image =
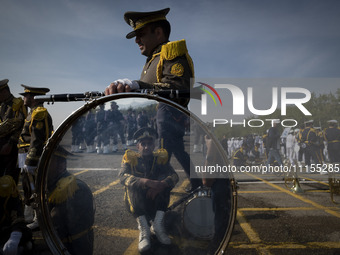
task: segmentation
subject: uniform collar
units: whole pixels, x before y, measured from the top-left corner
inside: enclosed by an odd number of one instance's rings
[[[149,62],[154,56],[156,54],[160,53],[163,45],[167,44],[169,41],[165,41],[167,42],[162,43],[155,47],[155,48],[152,53],[148,58],[147,56],[147,61],[145,62]]]

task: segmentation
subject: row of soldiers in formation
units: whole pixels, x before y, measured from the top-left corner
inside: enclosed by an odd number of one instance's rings
[[[99,154],[103,153],[105,154],[118,151],[119,147],[119,138],[121,142],[121,149],[126,150],[128,145],[129,146],[134,144],[133,134],[139,129],[145,127],[154,127],[154,120],[148,116],[144,110],[137,113],[133,109],[129,108],[126,115],[124,117],[116,102],[110,102],[110,109],[106,110],[104,104],[100,105],[98,111],[90,111],[84,116],[78,119],[72,127],[72,152],[81,152],[85,151],[89,153],[97,152]]]
[[[314,122],[313,119],[305,122],[303,128],[290,129],[286,135],[281,135],[279,143],[280,147],[279,152],[282,158],[287,160],[290,164],[309,165],[312,163],[319,164],[327,162],[333,163],[340,162],[340,130],[337,120],[328,120],[328,127],[322,130],[321,128],[313,126]],[[256,134],[252,134],[242,137],[237,137],[227,138],[225,135],[220,141],[221,145],[230,159],[233,159],[234,164],[239,165],[245,165],[247,160],[247,162],[260,163],[267,159],[269,150],[267,143],[268,130],[263,136]],[[195,153],[202,152],[203,146],[202,131],[194,126],[194,143],[193,152]]]
[[[328,128],[322,129],[317,127],[313,127],[313,120],[304,122],[304,126],[300,129],[290,129],[287,135],[280,137],[280,149],[279,151],[282,158],[287,160],[290,164],[295,165],[296,163],[301,166],[301,165],[320,164],[328,162],[331,163],[340,163],[340,129],[337,120],[328,120]],[[261,162],[268,157],[269,148],[267,148],[267,131],[262,137],[258,135],[250,135],[240,138],[229,138],[223,137],[221,144],[231,159],[232,157],[235,165],[244,165],[247,160],[253,162]]]

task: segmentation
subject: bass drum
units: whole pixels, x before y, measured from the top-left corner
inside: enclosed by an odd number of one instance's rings
[[[130,194],[126,195],[125,188],[121,183],[120,171],[127,158],[123,159],[127,149],[133,155],[137,155],[138,149],[132,135],[142,125],[156,129],[162,137],[158,138],[155,150],[163,147],[168,150],[169,163],[178,175],[178,181],[175,187],[171,189],[170,195],[158,200],[167,207],[163,220],[165,230],[171,241],[171,245],[162,245],[152,233],[150,253],[155,254],[224,254],[231,236],[235,220],[236,210],[236,186],[232,173],[225,172],[219,175],[207,174],[206,144],[215,148],[214,157],[218,162],[211,162],[212,166],[219,164],[220,169],[229,162],[222,148],[207,125],[186,109],[171,101],[155,95],[136,93],[122,93],[99,98],[86,103],[67,118],[52,135],[45,147],[38,167],[36,195],[37,211],[41,231],[49,250],[54,254],[138,254],[139,232],[135,214],[131,214]],[[206,185],[203,190],[208,192],[208,196],[202,195],[202,188],[190,191],[190,181],[194,186]],[[197,152],[197,133],[201,134],[202,152]],[[207,219],[203,228],[199,225],[203,218]],[[150,211],[150,206],[145,205],[146,211]]]

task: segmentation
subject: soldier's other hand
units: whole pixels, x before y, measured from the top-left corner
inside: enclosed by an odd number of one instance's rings
[[[117,93],[130,92],[139,89],[139,85],[137,81],[133,80],[133,81],[126,78],[122,79],[119,79],[111,83],[105,90],[105,95],[108,95]]]
[[[147,192],[146,197],[147,195],[147,198],[154,200],[157,195],[157,193],[158,195],[160,191],[157,189],[150,188]]]
[[[36,166],[34,166],[24,165],[24,171],[27,173],[34,175],[35,173]]]

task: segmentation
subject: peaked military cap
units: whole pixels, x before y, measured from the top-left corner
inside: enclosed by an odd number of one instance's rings
[[[304,124],[309,125],[313,124],[314,122],[314,120],[307,120],[309,121],[305,121]]]
[[[23,88],[24,86],[24,93],[18,93],[21,95],[25,96],[25,94],[41,95],[45,95],[46,93],[50,91],[51,90],[47,88],[37,87],[33,87],[22,84],[21,85]]]
[[[153,128],[145,127],[143,128],[141,128],[134,133],[134,137],[133,135],[134,140],[140,141],[142,139],[147,138],[151,138],[156,139],[157,137],[157,133]]]
[[[130,11],[125,13],[124,15],[124,19],[128,25],[130,25],[134,30],[126,35],[126,39],[130,39],[136,36],[136,31],[142,28],[147,24],[158,21],[162,20],[166,20],[166,16],[170,10],[170,8],[166,8],[161,10],[150,12],[134,12]]]
[[[339,122],[336,120],[330,120],[326,122],[329,122],[327,123],[333,124],[337,124]]]
[[[9,80],[7,79],[3,79],[5,80],[1,80],[0,83],[0,90],[4,89],[4,88],[8,87],[8,84]]]

